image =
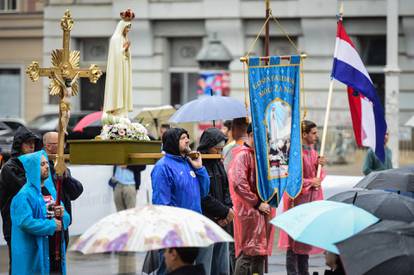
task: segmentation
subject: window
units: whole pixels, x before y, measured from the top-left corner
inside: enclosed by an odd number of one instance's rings
[[[104,72],[103,75],[99,79],[96,84],[91,83],[88,78],[81,78],[80,83],[80,104],[81,110],[92,111],[99,111],[103,108],[104,98],[106,75]]]
[[[170,104],[174,106],[178,104],[182,105],[196,98],[197,98],[197,88],[198,90],[197,82],[199,77],[198,70],[198,65],[196,57],[202,46],[202,38],[172,38],[170,41],[170,84]]]
[[[197,82],[199,77],[199,73],[183,72],[176,72],[170,74],[171,80],[171,96],[170,103],[172,106],[177,105],[182,105],[192,100],[197,98]]]
[[[17,68],[0,68],[0,117],[20,117],[21,115],[21,70]]]
[[[380,36],[376,35],[367,35],[365,36],[356,36],[356,39],[354,39],[355,45],[367,70],[370,75],[371,79],[374,84],[383,107],[385,107],[385,76],[383,72],[383,69],[386,63],[386,36],[384,35]]]
[[[88,62],[89,61],[95,62],[99,61],[103,61],[106,62],[108,54],[109,46],[109,42],[108,38],[85,38],[80,40],[81,50],[81,55],[82,61]]]
[[[17,10],[18,0],[0,0],[0,12],[3,11],[15,11]]]
[[[357,41],[356,46],[359,51],[362,60],[365,66],[381,66],[386,64],[386,36],[357,36]]]
[[[269,38],[269,54],[273,56],[286,55],[293,55],[297,54],[297,53],[294,47],[290,44],[289,40],[285,37],[276,37],[274,36]],[[262,48],[261,53],[264,57],[265,53],[265,41],[264,37],[261,39],[262,43]],[[297,43],[297,37],[294,37],[290,36],[291,39],[296,46],[298,46]]]

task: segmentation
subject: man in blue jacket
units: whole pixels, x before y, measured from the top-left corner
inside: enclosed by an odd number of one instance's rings
[[[210,184],[209,176],[206,169],[202,164],[201,155],[194,159],[188,157],[190,151],[189,145],[190,141],[188,132],[184,129],[180,128],[171,128],[165,132],[162,138],[163,148],[165,156],[158,161],[152,171],[151,177],[153,193],[152,202],[156,205],[165,205],[189,209],[197,212],[202,213],[201,206],[201,199],[207,196],[209,192]],[[164,259],[161,252],[161,265],[157,273],[162,275],[166,273]]]
[[[19,159],[23,166],[26,173],[26,183],[13,199],[11,205],[12,235],[12,274],[49,274],[50,267],[50,263],[55,261],[51,257],[54,253],[55,244],[49,241],[55,233],[61,234],[61,267],[58,273],[66,274],[65,267],[65,245],[62,230],[66,229],[69,224],[70,220],[68,213],[60,206],[53,206],[56,199],[56,191],[49,170],[49,165],[46,152],[42,150],[37,152],[20,156]],[[55,218],[60,216],[61,220]]]
[[[179,128],[170,128],[163,136],[163,148],[165,152],[165,156],[158,161],[152,171],[151,176],[153,192],[152,203],[158,205],[166,205],[184,208],[192,210],[201,213],[201,199],[205,197],[209,192],[210,185],[209,176],[206,169],[202,164],[201,155],[199,154],[197,159],[192,159],[186,155],[190,152],[189,144],[190,142],[188,133],[185,129]]]

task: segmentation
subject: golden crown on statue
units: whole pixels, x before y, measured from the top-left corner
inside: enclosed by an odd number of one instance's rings
[[[133,11],[129,8],[127,10],[120,13],[121,18],[125,21],[130,21],[135,18],[135,15]]]

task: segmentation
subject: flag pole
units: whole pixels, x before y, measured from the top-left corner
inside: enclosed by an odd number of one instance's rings
[[[323,157],[325,152],[326,137],[330,112],[331,104],[333,89],[334,80],[331,77],[329,88],[327,104],[324,122],[321,145],[319,156]],[[342,17],[343,13],[343,2],[341,1],[339,12],[339,21]],[[322,166],[318,163],[317,174],[317,178],[321,178],[321,170]]]
[[[331,78],[328,95],[327,105],[325,115],[323,131],[321,145],[319,156],[324,156],[325,149],[326,137],[328,125],[329,118],[331,105],[333,89],[334,80]],[[321,174],[321,166],[322,165],[318,164],[317,174],[317,178],[320,178]]]

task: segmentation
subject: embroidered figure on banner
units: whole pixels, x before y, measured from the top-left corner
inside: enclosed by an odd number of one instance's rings
[[[286,177],[288,176],[288,167],[290,143],[292,110],[290,105],[285,101],[284,101],[279,98],[277,98],[269,104],[266,109],[265,116],[266,120],[265,121],[267,138],[266,139],[267,143],[268,161],[268,180],[272,179]]]

